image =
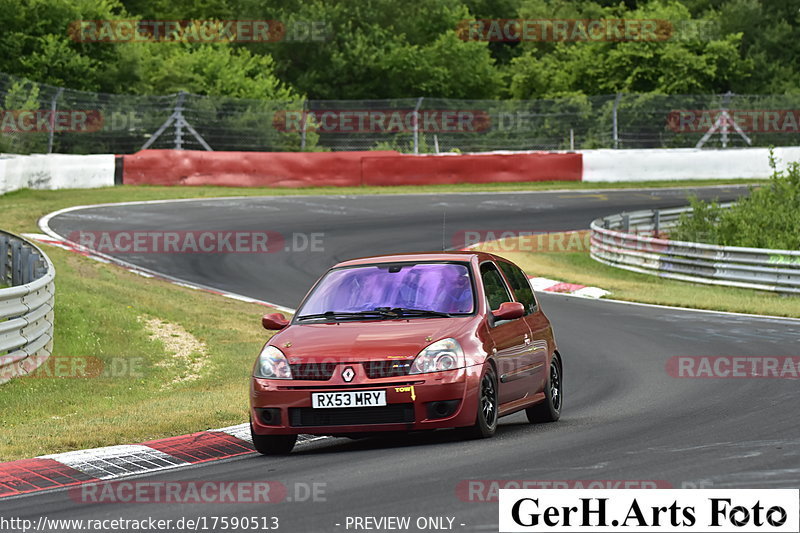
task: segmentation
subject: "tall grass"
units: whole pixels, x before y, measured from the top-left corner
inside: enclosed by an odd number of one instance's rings
[[[778,170],[774,156],[770,153],[770,162],[773,172],[768,184],[758,188],[751,188],[751,194],[728,209],[721,209],[718,203],[691,198],[692,213],[684,213],[679,220],[677,227],[670,232],[670,238],[676,240],[702,242],[721,245],[793,250],[800,250],[800,162],[790,162],[785,170]]]

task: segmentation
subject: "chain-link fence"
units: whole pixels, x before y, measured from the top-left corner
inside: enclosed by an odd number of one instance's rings
[[[293,101],[255,100],[201,96],[184,93],[161,96],[116,95],[78,91],[42,84],[0,73],[0,152],[29,153],[131,153],[146,148],[242,151],[355,150],[393,149],[413,153],[620,148],[786,146],[800,144],[800,95],[680,95],[624,94],[509,101],[424,98],[383,100]]]

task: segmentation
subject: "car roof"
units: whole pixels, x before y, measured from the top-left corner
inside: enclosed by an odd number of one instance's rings
[[[333,268],[379,263],[411,262],[420,261],[449,261],[470,262],[474,259],[478,261],[500,259],[496,256],[486,252],[468,251],[423,252],[415,253],[381,255],[352,259],[338,263]]]

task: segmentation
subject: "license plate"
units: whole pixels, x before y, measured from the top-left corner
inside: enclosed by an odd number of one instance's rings
[[[333,408],[386,406],[386,395],[384,390],[378,391],[356,391],[321,393],[312,393],[312,408]]]

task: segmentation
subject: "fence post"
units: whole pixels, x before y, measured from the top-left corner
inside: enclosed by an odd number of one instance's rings
[[[188,93],[180,91],[177,96],[177,101],[174,110],[170,116],[158,129],[142,146],[140,150],[148,149],[174,122],[175,136],[175,149],[182,150],[182,140],[183,128],[185,127],[204,149],[208,151],[213,151],[209,145],[185,119],[183,115],[185,97]]]
[[[182,150],[183,118],[183,106],[186,93],[183,91],[179,91],[174,113],[175,113],[176,118],[174,126],[175,128],[175,150]]]
[[[727,149],[728,141],[728,135],[729,121],[725,120],[724,124],[722,125],[721,138],[722,147]],[[723,110],[726,116],[729,116],[728,111],[730,104],[731,97],[733,93],[729,89],[723,96]]]
[[[619,148],[618,116],[618,109],[620,101],[622,97],[622,93],[617,93],[614,101],[612,113],[612,126],[613,130],[612,133],[614,146],[615,150]]]
[[[414,154],[419,154],[419,110],[423,101],[424,97],[420,97],[418,100],[414,110],[415,117],[414,126],[414,140],[413,138],[414,146]]]
[[[622,224],[624,233],[629,233],[630,227],[630,216],[627,214],[622,214]]]
[[[55,119],[55,114],[57,110],[57,101],[63,92],[65,88],[59,88],[51,100],[50,112],[51,111],[49,124],[48,143],[48,147],[47,154],[52,153],[54,139]]]
[[[306,135],[307,113],[307,100],[303,99],[303,108],[301,118],[301,143],[300,150],[304,152],[306,145]]]

